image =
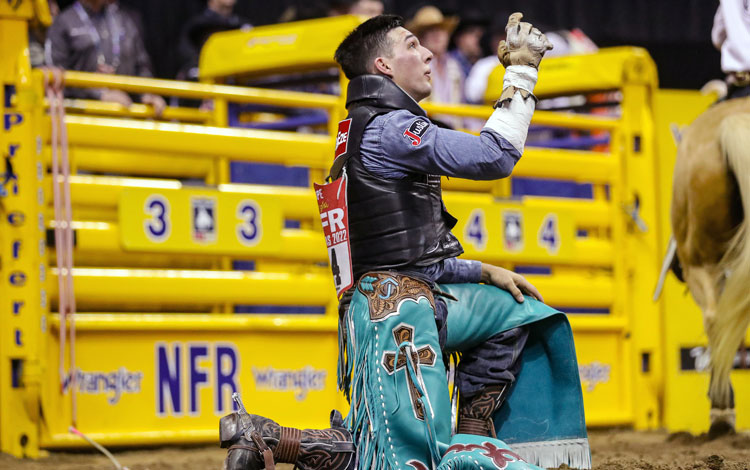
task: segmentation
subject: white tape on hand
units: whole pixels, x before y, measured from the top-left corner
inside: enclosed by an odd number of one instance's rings
[[[524,65],[511,65],[506,68],[503,81],[503,89],[514,86],[532,93],[538,78],[538,72],[536,68]]]
[[[536,100],[531,96],[523,98],[520,91],[516,91],[512,98],[498,106],[488,120],[484,127],[494,130],[507,140],[522,154],[528,131],[529,126],[535,107]],[[533,67],[521,65],[514,65],[506,68],[504,79],[504,88],[513,87],[532,93],[537,80],[537,70]]]

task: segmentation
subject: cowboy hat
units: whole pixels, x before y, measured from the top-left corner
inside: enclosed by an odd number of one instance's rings
[[[404,27],[416,35],[419,35],[428,29],[435,28],[440,28],[452,33],[458,24],[459,19],[453,16],[449,17],[445,17],[437,7],[429,5],[420,8],[409,22]]]

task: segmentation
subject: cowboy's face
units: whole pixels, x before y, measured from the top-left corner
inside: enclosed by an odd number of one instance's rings
[[[416,101],[420,101],[430,95],[432,88],[430,63],[434,55],[419,43],[417,37],[403,27],[399,27],[389,31],[388,36],[392,44],[391,54],[378,57],[375,61],[377,71],[389,77]]]

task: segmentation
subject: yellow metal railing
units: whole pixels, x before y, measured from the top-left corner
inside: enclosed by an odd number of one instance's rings
[[[117,75],[105,75],[93,73],[70,71],[66,71],[64,77],[66,86],[70,87],[93,88],[110,88],[117,89],[131,93],[147,93],[198,100],[211,99],[225,100],[237,103],[249,103],[261,105],[301,108],[321,108],[330,109],[339,105],[339,97],[309,93],[290,91],[208,84],[127,76]]]
[[[134,103],[127,108],[117,103],[105,102],[95,100],[69,99],[64,101],[66,110],[69,114],[84,114],[92,116],[99,116],[122,117],[141,119],[152,118],[156,117],[155,112],[152,106]],[[168,121],[173,121],[203,123],[209,123],[212,118],[212,112],[205,110],[191,108],[168,106],[159,118]]]

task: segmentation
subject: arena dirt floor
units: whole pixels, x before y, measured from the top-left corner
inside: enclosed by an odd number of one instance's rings
[[[594,470],[750,470],[750,432],[709,441],[704,437],[681,433],[670,435],[664,432],[635,432],[627,430],[597,430],[590,433]],[[225,451],[213,446],[179,448],[174,447],[145,450],[119,450],[114,453],[121,464],[132,470],[220,470]],[[47,458],[36,461],[16,459],[0,453],[0,470],[107,470],[115,468],[102,454],[87,452],[54,452]],[[291,466],[279,466],[279,470],[292,470]]]

